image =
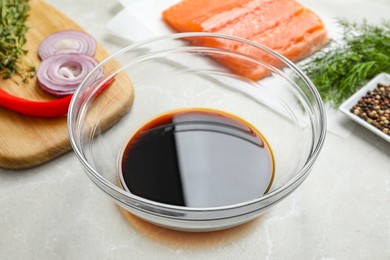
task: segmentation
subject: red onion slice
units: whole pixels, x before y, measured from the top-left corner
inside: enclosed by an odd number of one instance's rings
[[[85,77],[98,63],[95,59],[87,55],[81,54],[57,54],[59,55],[54,55],[42,61],[42,62],[38,69],[37,74],[38,83],[42,89],[54,95],[61,96],[72,94],[83,80]],[[102,68],[97,74],[97,75],[102,73]]]
[[[91,36],[87,33],[75,30],[64,30],[50,35],[42,41],[39,47],[38,51],[39,57],[43,60],[53,55],[67,53],[78,53],[87,55],[93,57],[96,51],[96,40]]]

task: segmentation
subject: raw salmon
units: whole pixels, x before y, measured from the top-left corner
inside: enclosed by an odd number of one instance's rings
[[[268,47],[294,61],[301,59],[311,54],[326,44],[329,40],[327,32],[321,19],[312,11],[304,7],[294,0],[235,0],[224,1],[218,0],[185,0],[163,12],[163,19],[176,30],[180,32],[198,31],[219,33],[244,38]],[[245,58],[234,58],[215,55],[214,58],[231,70],[250,79],[256,80],[268,74],[269,70],[266,65],[260,65],[264,63],[278,67],[283,66],[280,62],[266,52],[246,44],[240,44],[227,40],[217,40],[209,38],[203,38],[195,43],[206,46],[229,49],[253,58],[255,62]]]

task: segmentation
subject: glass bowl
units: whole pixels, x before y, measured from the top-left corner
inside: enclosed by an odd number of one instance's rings
[[[133,44],[114,54],[102,62],[87,76],[74,95],[68,114],[68,127],[70,139],[73,149],[85,169],[88,176],[96,185],[114,201],[129,212],[149,222],[172,229],[191,231],[207,231],[223,229],[238,225],[253,219],[294,191],[305,179],[311,170],[324,142],[326,131],[326,117],[322,101],[315,87],[303,72],[292,62],[275,52],[261,45],[242,39],[223,35],[203,33],[183,33],[169,35]],[[157,116],[175,110],[192,108],[211,109],[228,113],[240,118],[260,131],[272,149],[275,167],[272,185],[263,196],[227,205],[207,207],[189,207],[166,204],[143,198],[133,194],[122,186],[119,163],[123,148],[133,133],[147,122]],[[107,132],[107,122],[102,120],[112,107],[118,107],[118,101],[124,95],[132,95],[134,99],[130,98],[126,105],[130,110],[119,118],[113,120],[118,122]],[[106,99],[104,87],[112,79],[125,74],[130,80],[117,94]],[[233,184],[231,191],[233,198],[237,192]],[[240,174],[246,174],[245,168]]]

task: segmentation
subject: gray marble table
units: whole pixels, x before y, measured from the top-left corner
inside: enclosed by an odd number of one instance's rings
[[[311,174],[301,187],[293,194],[256,220],[242,226],[229,230],[205,234],[187,234],[156,227],[138,220],[124,213],[87,178],[73,153],[69,153],[44,165],[27,170],[19,171],[0,170],[0,259],[216,259],[390,259],[390,144],[360,126],[355,126],[348,138],[329,133],[321,154]],[[123,7],[115,1],[97,0],[47,0],[54,6],[70,17],[96,38],[111,53],[124,46],[110,39],[104,27]],[[377,22],[384,18],[390,18],[390,0],[327,0],[315,1],[300,1],[320,14],[325,13],[357,20],[365,17],[371,22]]]

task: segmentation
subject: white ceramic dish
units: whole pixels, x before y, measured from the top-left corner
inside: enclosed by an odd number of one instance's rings
[[[348,116],[353,120],[371,131],[384,139],[388,142],[390,142],[390,136],[384,133],[380,130],[374,126],[368,123],[363,119],[350,112],[350,109],[356,104],[357,104],[360,98],[366,95],[367,91],[375,89],[379,83],[386,84],[390,84],[390,75],[386,73],[379,74],[353,95],[342,104],[339,108],[342,112]]]

